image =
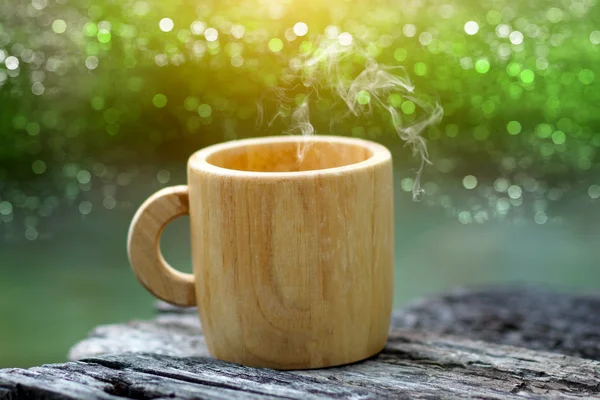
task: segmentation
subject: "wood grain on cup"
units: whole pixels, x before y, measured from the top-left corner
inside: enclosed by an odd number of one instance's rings
[[[193,155],[188,165],[189,207],[196,299],[209,350],[218,358],[246,365],[282,369],[316,368],[349,363],[369,357],[384,348],[390,321],[393,278],[393,214],[391,157],[386,147],[363,140],[320,136],[308,138],[290,136],[236,141],[206,148]],[[191,303],[194,299],[189,293],[192,277],[184,281],[167,266],[156,248],[160,230],[172,218],[185,212],[185,202],[175,193],[186,193],[180,186],[169,195],[154,196],[142,206],[152,216],[144,218],[145,210],[133,223],[130,238],[130,254],[137,254],[136,246],[144,247],[148,257],[132,258],[132,264],[143,284],[158,297],[176,304]],[[150,228],[141,228],[142,220]]]

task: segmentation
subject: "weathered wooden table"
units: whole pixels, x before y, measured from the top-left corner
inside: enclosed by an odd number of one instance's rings
[[[352,399],[383,398],[483,398],[487,399],[536,398],[600,398],[600,296],[572,296],[531,289],[489,289],[476,291],[458,291],[426,300],[395,312],[388,344],[384,351],[371,359],[348,366],[308,371],[277,371],[244,367],[212,359],[207,352],[195,311],[174,308],[160,304],[155,320],[99,327],[71,350],[70,358],[77,361],[28,369],[0,369],[0,399],[42,398],[111,399],[124,398],[143,399],[183,398],[230,399],[274,398],[297,399],[345,398]]]

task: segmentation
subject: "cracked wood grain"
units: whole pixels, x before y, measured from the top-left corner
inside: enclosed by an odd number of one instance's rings
[[[589,325],[597,320],[599,297],[566,295],[527,289],[459,291],[425,300],[396,312],[386,348],[379,354],[365,361],[342,367],[301,371],[279,371],[246,367],[211,359],[207,351],[196,315],[184,310],[161,306],[159,314],[154,320],[100,327],[90,334],[90,338],[74,347],[71,353],[72,362],[29,369],[0,370],[0,399],[42,398],[147,399],[181,398],[234,399],[240,398],[304,399],[347,398],[355,399],[396,398],[417,399],[460,398],[489,399],[600,398],[600,362],[590,358],[572,357],[564,353],[595,355],[600,342],[591,340],[599,328]],[[538,313],[530,322],[518,321],[508,325],[510,318],[532,312],[535,307]],[[570,345],[552,339],[559,335]],[[498,344],[517,341],[519,346]],[[493,338],[496,342],[477,340],[481,338]],[[588,338],[577,342],[578,337]]]

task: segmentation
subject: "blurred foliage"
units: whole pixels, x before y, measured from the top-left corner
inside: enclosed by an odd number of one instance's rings
[[[404,67],[419,92],[438,100],[444,109],[444,120],[425,132],[434,166],[425,173],[459,175],[466,190],[478,188],[486,199],[458,207],[430,181],[429,202],[444,206],[467,222],[486,206],[500,216],[522,203],[525,192],[542,201],[552,200],[587,176],[598,176],[600,77],[600,9],[595,0],[567,0],[547,2],[496,0],[453,2],[446,0],[380,0],[376,1],[310,0],[191,1],[43,0],[0,2],[0,221],[9,224],[20,211],[31,240],[37,237],[36,223],[64,203],[77,204],[79,213],[89,214],[94,206],[85,194],[94,188],[103,191],[100,207],[115,208],[118,187],[128,185],[144,165],[182,161],[197,148],[223,140],[285,132],[285,121],[257,126],[257,103],[269,98],[276,88],[288,86],[295,59],[317,48],[324,38],[347,40],[349,35],[367,45],[368,55],[382,64]],[[359,136],[380,141],[392,140],[395,134],[384,112],[359,119],[345,119],[334,93],[321,93],[310,118],[317,132]],[[392,95],[389,103],[410,120],[415,108]],[[594,184],[588,190],[591,199],[600,198],[600,187]],[[534,211],[543,212],[546,206],[538,202]],[[162,171],[162,183],[168,182],[168,171]],[[477,178],[490,182],[486,188],[479,184]],[[488,219],[487,211],[476,220]]]
[[[424,132],[433,164],[425,169],[423,204],[396,195],[396,246],[398,266],[396,302],[457,285],[496,281],[520,281],[592,288],[597,281],[597,212],[589,211],[600,204],[600,113],[600,6],[596,0],[245,0],[144,0],[0,0],[0,244],[3,248],[0,311],[10,323],[0,334],[0,366],[29,365],[63,360],[68,347],[95,325],[147,314],[149,297],[126,269],[125,232],[136,205],[160,186],[184,182],[186,157],[202,146],[231,139],[289,131],[289,119],[279,118],[272,124],[257,124],[261,104],[267,121],[280,112],[288,116],[294,104],[301,103],[308,90],[297,77],[298,59],[317,52],[328,41],[361,43],[367,51],[343,61],[343,70],[354,72],[371,57],[384,66],[403,67],[419,94],[444,107],[444,120]],[[394,148],[397,190],[410,193],[418,161],[411,158],[390,123],[389,113],[376,108],[360,117],[352,116],[331,89],[311,98],[310,119],[319,134],[351,135],[381,141]],[[167,257],[175,265],[190,265],[186,221],[181,221],[179,234],[162,242]],[[383,99],[409,122],[417,118],[415,106],[398,92]],[[567,218],[570,228],[538,230],[535,224],[560,223]],[[500,219],[521,224],[516,228],[492,223],[485,227],[476,224]],[[367,106],[373,97],[360,90],[355,102]]]

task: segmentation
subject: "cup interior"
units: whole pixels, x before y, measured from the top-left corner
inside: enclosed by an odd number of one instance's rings
[[[226,148],[209,155],[205,161],[215,166],[223,168],[242,171],[265,172],[296,172],[317,170],[341,167],[361,162],[366,160],[373,156],[373,150],[358,144],[329,141],[318,141],[304,140],[300,138],[298,141],[270,142],[243,144],[239,146]]]

